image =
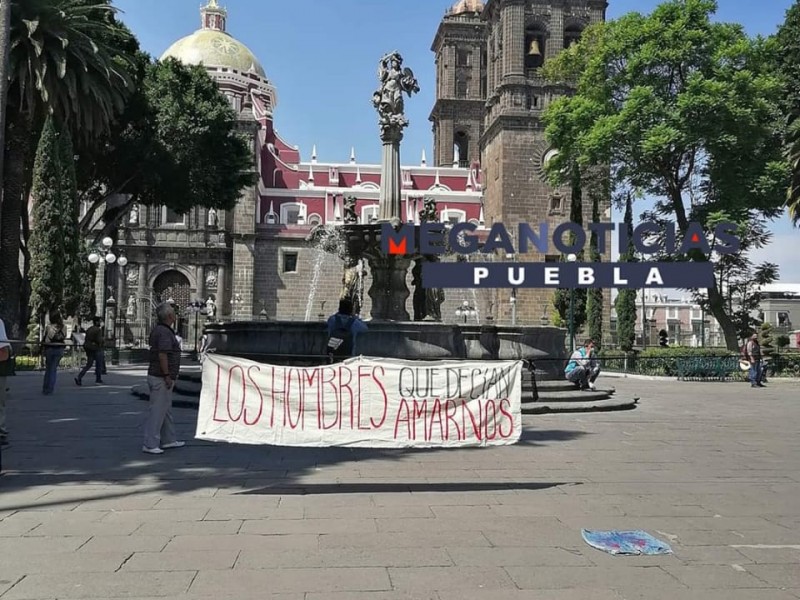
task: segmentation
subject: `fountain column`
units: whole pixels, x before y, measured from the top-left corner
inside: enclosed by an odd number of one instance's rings
[[[379,222],[389,222],[400,218],[402,207],[402,184],[400,160],[400,143],[403,137],[402,129],[398,127],[384,128],[381,136],[382,142],[382,157],[381,184],[379,206]]]
[[[412,70],[402,67],[403,60],[401,55],[395,51],[382,57],[379,68],[380,88],[373,94],[373,104],[378,111],[381,131],[382,153],[381,189],[379,203],[379,222],[399,226],[402,221],[402,182],[400,162],[400,144],[403,138],[403,129],[409,125],[404,113],[404,94],[410,96],[420,91]],[[369,295],[372,300],[371,317],[376,320],[409,321],[410,317],[405,306],[410,293],[406,283],[407,274],[411,265],[412,256],[383,255],[378,248],[373,248],[368,257],[372,278]],[[373,240],[379,242],[379,236]]]

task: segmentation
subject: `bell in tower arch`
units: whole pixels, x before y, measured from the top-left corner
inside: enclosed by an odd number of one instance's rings
[[[538,39],[533,39],[530,44],[528,52],[528,55],[532,57],[541,57],[542,53]]]

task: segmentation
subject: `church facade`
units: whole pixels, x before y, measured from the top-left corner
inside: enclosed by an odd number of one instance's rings
[[[343,264],[339,258],[316,249],[309,240],[316,226],[338,226],[354,216],[362,223],[376,222],[381,179],[380,165],[359,163],[354,148],[341,163],[318,162],[315,147],[307,157],[278,133],[278,93],[254,54],[227,32],[227,11],[213,0],[201,9],[201,29],[170,46],[163,56],[205,66],[238,114],[239,128],[251,140],[258,183],[244,192],[232,212],[196,208],[182,216],[161,207],[135,207],[118,233],[118,247],[129,261],[116,278],[117,318],[130,338],[147,329],[145,318],[160,301],[173,300],[182,308],[195,303],[217,318],[315,320],[334,312],[342,289]],[[424,201],[434,199],[442,222],[470,222],[483,229],[498,221],[510,226],[520,222],[562,222],[569,217],[570,189],[551,189],[545,181],[544,166],[551,155],[539,118],[551,99],[566,91],[549,86],[537,72],[542,63],[579,36],[584,27],[605,17],[606,0],[459,0],[444,16],[433,43],[436,65],[436,102],[431,114],[435,144],[430,163],[424,153],[417,164],[402,166],[402,221],[419,223]],[[446,321],[462,320],[455,312],[468,304],[472,323],[490,316],[499,324],[538,324],[550,316],[548,292],[447,290],[441,316]],[[184,315],[183,337],[193,335],[194,320],[188,310]],[[362,315],[369,316],[370,301],[365,288],[362,293]],[[525,260],[558,260],[551,256],[529,257]],[[366,261],[358,271],[369,277]]]

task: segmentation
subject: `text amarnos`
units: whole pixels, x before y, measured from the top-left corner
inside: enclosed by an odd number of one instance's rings
[[[427,363],[382,359],[355,358],[339,364],[304,368],[267,365],[211,353],[206,356],[203,366],[203,381],[196,435],[198,439],[239,443],[289,446],[410,447],[450,447],[504,445],[516,443],[521,435],[521,361],[471,362],[446,361]]]

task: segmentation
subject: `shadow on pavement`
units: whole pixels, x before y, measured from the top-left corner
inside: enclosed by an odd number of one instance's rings
[[[342,494],[351,493],[464,492],[494,490],[540,490],[569,483],[502,481],[503,477],[493,473],[504,459],[526,462],[533,447],[574,440],[587,434],[578,430],[524,430],[517,445],[490,448],[409,449],[300,448],[210,443],[194,440],[197,411],[177,408],[174,413],[179,436],[188,442],[186,447],[156,457],[141,453],[142,426],[149,406],[130,394],[130,386],[141,381],[141,376],[110,372],[106,387],[74,386],[68,373],[61,374],[56,394],[46,397],[37,394],[40,377],[16,377],[12,383],[13,392],[8,411],[12,445],[2,450],[4,474],[0,479],[0,510],[21,510],[30,506],[43,507],[148,494],[187,493],[197,495],[224,493],[260,495]],[[441,455],[439,466],[431,468],[431,455]],[[440,483],[431,480],[439,476],[448,480]]]

